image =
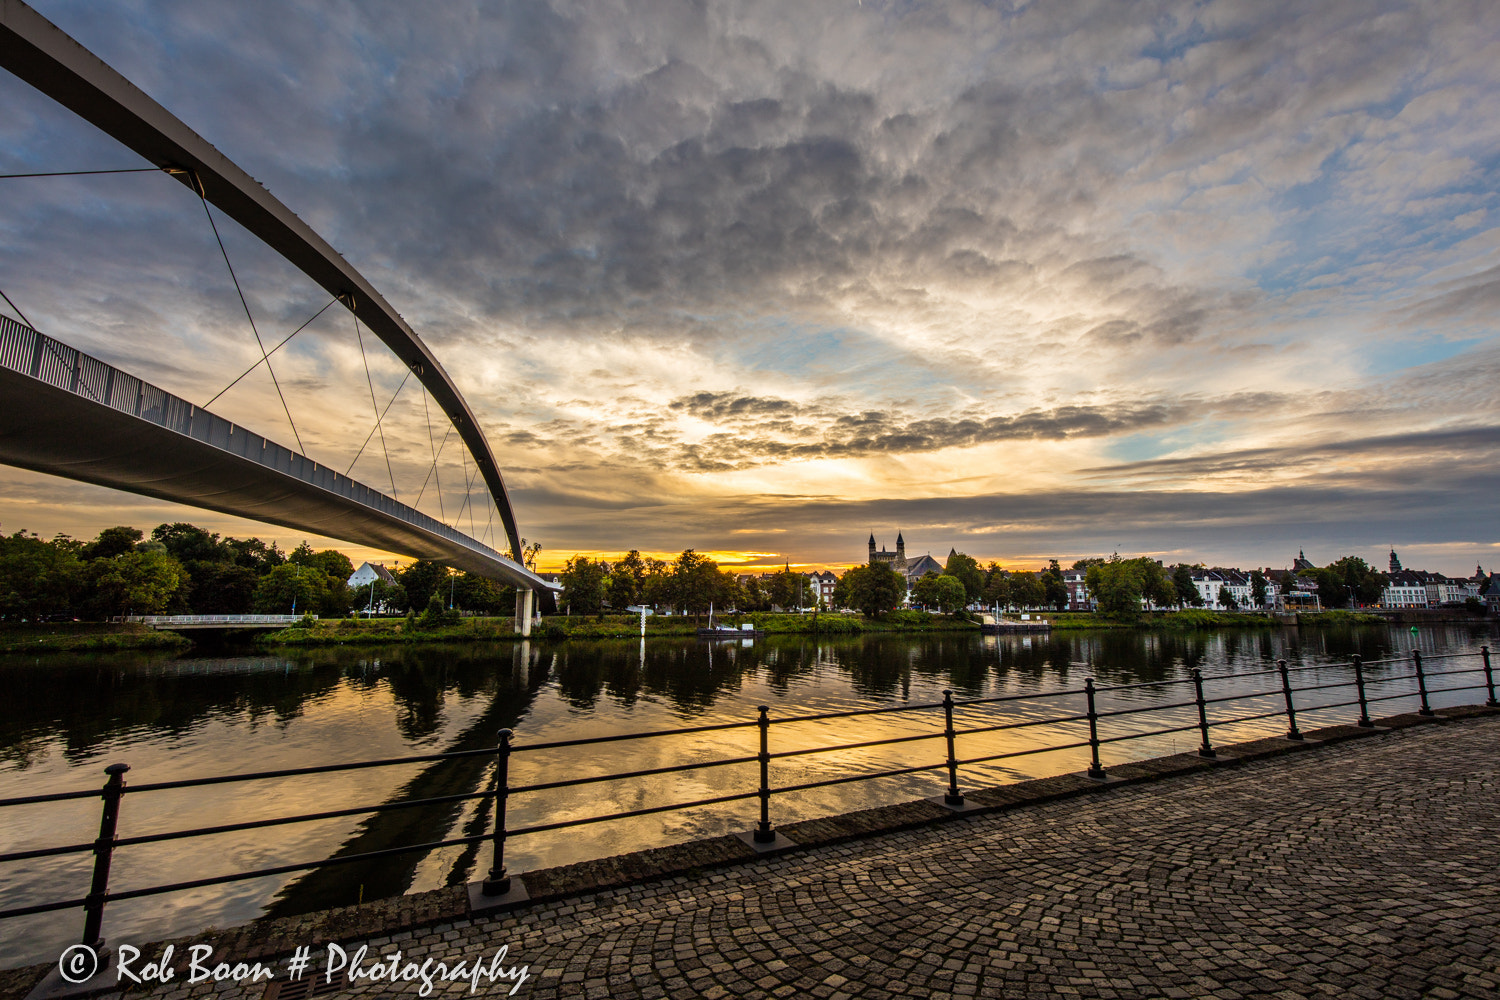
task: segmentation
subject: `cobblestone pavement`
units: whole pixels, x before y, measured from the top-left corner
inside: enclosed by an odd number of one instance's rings
[[[540,905],[498,917],[373,940],[366,963],[401,950],[401,963],[486,957],[505,944],[504,968],[525,965],[528,975],[513,994],[537,998],[892,997],[1247,997],[1500,998],[1500,794],[1500,717],[1419,728],[1142,785],[778,856],[705,873]],[[361,982],[357,991],[420,996],[421,982]],[[468,995],[471,982],[437,983],[433,995]],[[481,982],[479,992],[504,996],[513,981]],[[217,995],[261,998],[266,987],[225,989]],[[158,987],[159,996],[188,996],[189,989]]]

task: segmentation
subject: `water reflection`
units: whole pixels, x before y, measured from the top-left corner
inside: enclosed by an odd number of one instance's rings
[[[106,763],[128,761],[134,783],[494,746],[499,728],[514,728],[518,745],[754,719],[757,704],[772,705],[772,718],[877,706],[938,702],[945,688],[961,699],[1073,690],[1091,675],[1103,686],[1177,680],[1196,667],[1210,675],[1256,671],[1281,656],[1295,665],[1339,662],[1356,653],[1373,662],[1371,680],[1402,673],[1405,662],[1381,665],[1392,654],[1470,650],[1495,641],[1495,630],[1455,625],[1409,631],[1385,627],[1323,630],[1268,629],[1180,633],[1102,632],[1017,636],[954,635],[774,636],[746,644],[679,640],[470,646],[334,647],[291,654],[169,658],[151,653],[0,657],[0,678],[10,702],[0,718],[0,797],[96,786]],[[491,823],[487,798],[121,851],[114,884],[122,888],[484,833]],[[109,921],[137,941],[241,922],[264,913],[287,914],[465,881],[478,875],[489,854],[471,846],[111,907]],[[262,784],[126,796],[122,836],[474,791],[490,785],[493,761],[483,754],[457,761]],[[565,833],[517,837],[512,846],[512,870],[542,867],[750,827],[754,803],[578,827]],[[645,782],[606,783],[514,801],[513,825],[527,825],[744,791],[755,786],[755,768],[738,765]],[[610,753],[518,753],[512,777],[519,783],[754,754],[756,733],[751,729],[612,744]],[[935,772],[777,796],[777,823],[935,793],[944,779]],[[941,759],[941,740],[777,761],[773,783],[781,787]],[[16,808],[0,824],[0,852],[91,839],[98,820],[96,802],[69,809]],[[933,731],[931,712],[776,727],[778,746],[822,746]],[[87,885],[87,855],[0,867],[0,893],[10,906],[40,901]],[[78,932],[76,912],[0,923],[0,966],[44,959]],[[1076,752],[1009,758],[968,768],[963,780],[971,786],[1081,768],[1083,757]],[[968,738],[960,755],[971,758],[1078,740],[1076,722]],[[1078,712],[1077,695],[986,708],[988,722],[1033,720]],[[1182,701],[1181,686],[1153,686],[1103,697],[1101,708]],[[1186,737],[1109,747],[1106,763],[1192,746]],[[1162,727],[1161,714],[1115,719],[1116,733]],[[1249,677],[1235,692],[1261,690]]]

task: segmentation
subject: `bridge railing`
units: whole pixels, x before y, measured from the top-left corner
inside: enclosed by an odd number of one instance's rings
[[[978,765],[1049,753],[1077,752],[1089,778],[1107,780],[1101,749],[1144,739],[1193,734],[1200,757],[1217,759],[1212,732],[1231,729],[1243,737],[1246,724],[1285,720],[1284,739],[1303,742],[1302,725],[1307,717],[1358,708],[1357,726],[1371,728],[1370,705],[1415,698],[1418,714],[1432,716],[1431,695],[1486,691],[1487,706],[1498,707],[1488,646],[1478,652],[1370,661],[1290,667],[1284,659],[1263,670],[1204,677],[1196,668],[1184,677],[1099,687],[1091,676],[1082,687],[1056,691],[958,700],[947,690],[941,702],[776,717],[763,705],[752,719],[699,726],[528,744],[515,742],[512,730],[501,730],[497,747],[129,785],[127,763],[110,764],[104,787],[0,799],[0,810],[96,798],[104,800],[97,839],[0,854],[0,862],[17,863],[64,855],[93,854],[93,877],[87,892],[0,910],[2,920],[73,908],[84,909],[83,944],[100,943],[104,910],[108,903],[465,845],[492,845],[492,862],[481,891],[495,897],[511,889],[503,853],[507,840],[635,817],[755,800],[759,806],[745,838],[753,844],[775,845],[780,837],[772,823],[772,804],[779,798],[851,783],[937,772],[933,800],[958,809],[966,805],[961,773]],[[109,885],[112,858],[120,850],[158,843],[485,799],[494,804],[491,832],[120,890]],[[495,765],[487,789],[133,836],[120,836],[119,824],[127,806],[152,793],[234,783],[245,783],[491,756]],[[508,800],[610,782],[625,782],[725,767],[758,766],[759,782],[730,793],[521,826],[507,826]],[[759,751],[703,761],[553,780],[512,783],[511,762],[537,754],[540,762],[564,750],[596,762],[605,744],[756,730]],[[897,766],[773,785],[773,763],[868,749],[941,743],[942,756],[922,749]],[[911,720],[917,731],[883,738],[790,745],[771,739],[775,731],[854,720],[860,723],[899,716]],[[1072,738],[988,753],[976,736],[1063,727]],[[1100,709],[1101,697],[1123,706],[1146,690],[1183,693],[1164,703]],[[1294,680],[1310,671],[1335,672],[1337,680],[1299,685]],[[1048,707],[1046,714],[1017,718],[1022,705]],[[1415,690],[1391,690],[1391,685],[1414,680]],[[1436,660],[1450,668],[1434,670],[1427,663]],[[1393,672],[1409,663],[1411,673]]]
[[[0,366],[183,435],[233,455],[254,462],[417,527],[497,561],[504,558],[498,551],[434,518],[273,441],[237,425],[172,394],[5,316],[0,314]]]
[[[315,614],[224,614],[220,615],[130,615],[114,617],[111,621],[147,624],[154,627],[188,626],[239,625],[292,625],[306,618],[316,620],[320,617]]]

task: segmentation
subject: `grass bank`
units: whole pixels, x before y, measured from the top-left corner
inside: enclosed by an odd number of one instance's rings
[[[108,651],[145,649],[179,649],[192,645],[189,640],[173,632],[159,632],[141,623],[93,623],[68,622],[62,623],[0,625],[0,653]]]
[[[257,641],[270,645],[324,645],[486,641],[517,641],[511,617],[499,618],[464,618],[454,622],[423,623],[399,618],[322,620],[268,634]],[[718,619],[719,623],[737,626],[746,622],[769,634],[852,634],[890,632],[978,631],[978,624],[941,615],[918,611],[896,611],[875,620],[856,615],[822,613],[801,615],[762,613],[733,615]],[[637,637],[640,633],[640,617],[635,615],[606,615],[602,617],[566,616],[544,618],[533,627],[532,639],[585,639]],[[645,634],[649,637],[692,637],[701,623],[682,616],[647,616]]]

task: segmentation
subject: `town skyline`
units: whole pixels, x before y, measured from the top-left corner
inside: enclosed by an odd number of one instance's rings
[[[543,569],[572,553],[699,550],[731,568],[856,565],[864,533],[1023,568],[1116,552],[1213,565],[1262,565],[1303,547],[1317,563],[1353,553],[1378,567],[1391,546],[1410,564],[1453,574],[1500,562],[1500,335],[1492,321],[1500,295],[1500,128],[1492,111],[1500,11],[1483,3],[1224,4],[946,5],[933,9],[884,2],[519,4],[385,16],[358,6],[152,2],[104,8],[80,0],[38,0],[35,7],[247,169],[369,276],[453,374],[496,450],[524,536],[541,542]],[[260,358],[201,205],[179,182],[152,173],[0,180],[0,277],[18,319],[201,405]],[[276,340],[316,317],[275,359],[289,405],[262,369],[213,402],[212,411],[415,505],[494,545],[494,526],[464,498],[464,460],[450,448],[434,488],[423,479],[436,444],[399,360],[372,354],[367,377],[355,320],[240,228],[219,224],[249,309]],[[7,468],[0,528],[87,538],[112,525],[187,522],[292,547],[308,535]],[[0,77],[0,173],[141,167],[134,156],[8,74]],[[379,452],[369,440],[375,398],[395,400]],[[372,562],[391,554],[310,538]]]

